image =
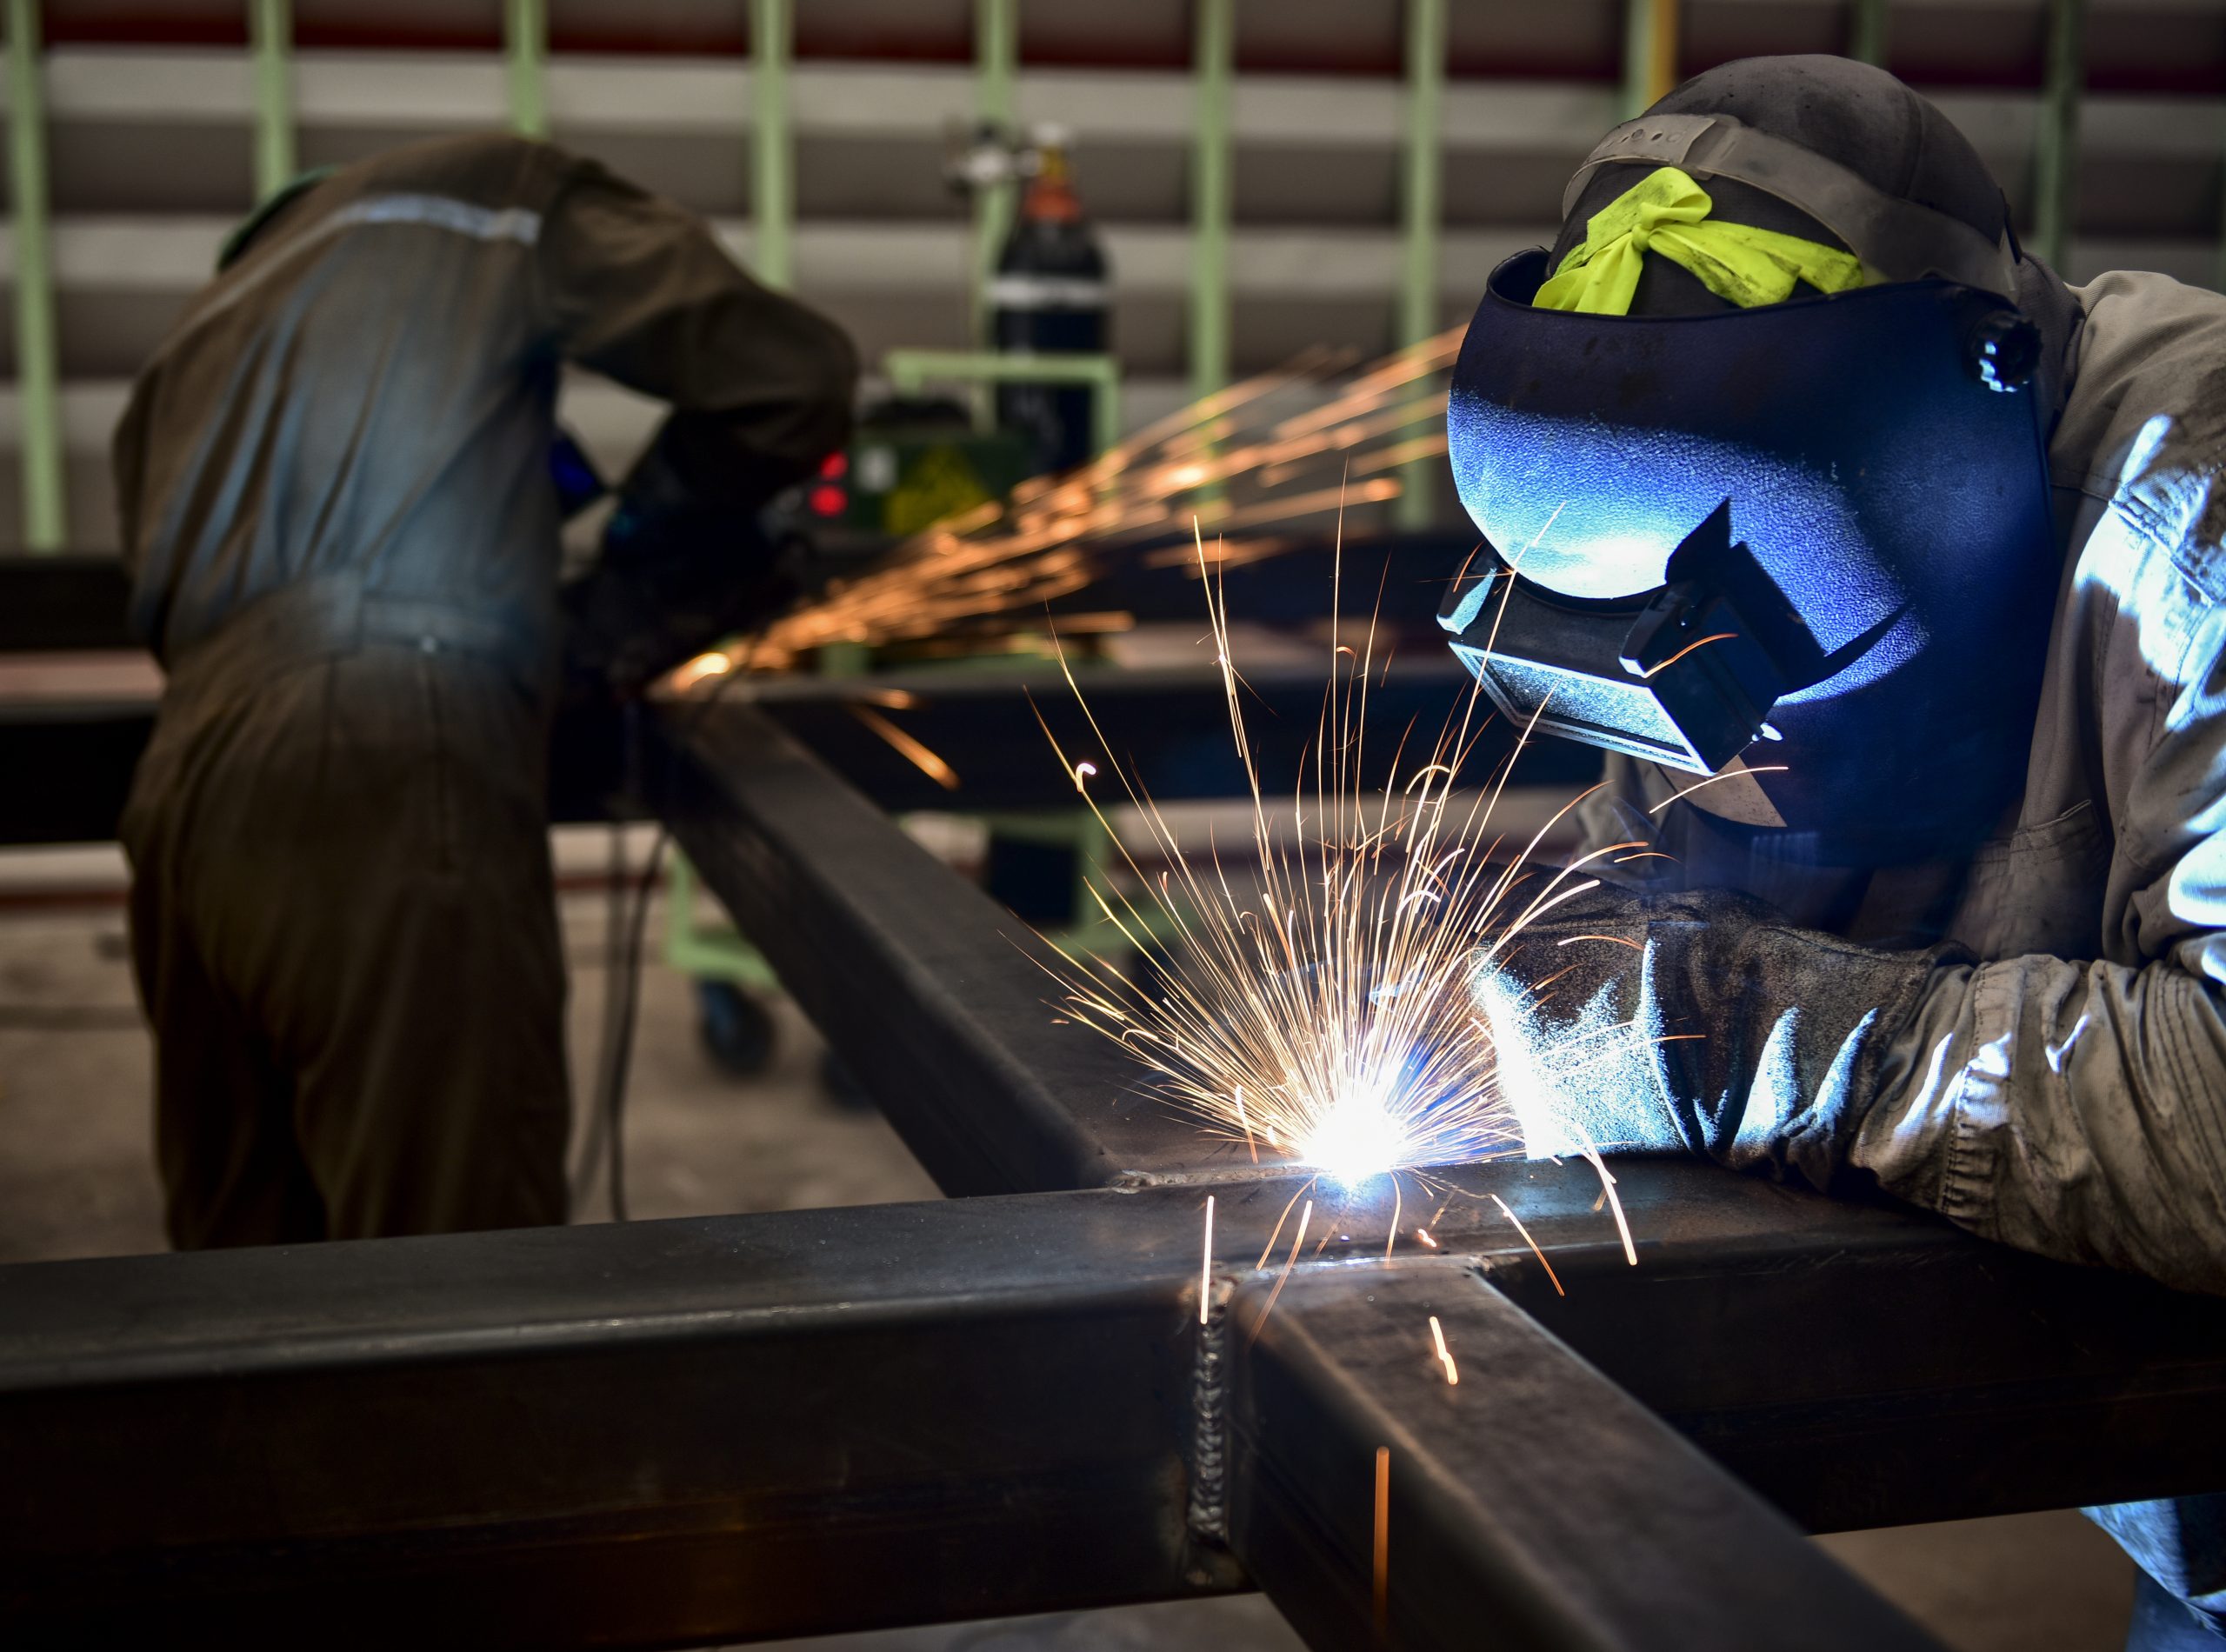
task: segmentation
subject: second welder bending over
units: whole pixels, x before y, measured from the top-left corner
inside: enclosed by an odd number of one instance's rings
[[[690,504],[703,589],[740,590],[763,575],[747,516],[846,438],[856,361],[838,328],[738,270],[696,217],[556,148],[503,137],[419,143],[329,175],[252,219],[140,376],[113,443],[123,543],[136,580],[132,619],[170,675],[120,832],[135,871],[130,918],[140,989],[157,1036],[157,1129],[171,1240],[185,1247],[463,1229],[563,1221],[569,1102],[562,1021],[565,990],[547,840],[544,791],[560,652],[558,496],[549,475],[558,369],[569,359],[675,407],[628,493]]]

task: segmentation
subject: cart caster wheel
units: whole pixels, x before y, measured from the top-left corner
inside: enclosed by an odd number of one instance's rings
[[[821,1083],[827,1098],[838,1109],[848,1112],[864,1113],[876,1110],[876,1104],[836,1050],[830,1049],[824,1052],[821,1062]]]
[[[734,1077],[760,1076],[771,1063],[776,1044],[775,1025],[767,1008],[730,982],[701,979],[695,983],[698,1010],[698,1029],[705,1051],[720,1069]]]

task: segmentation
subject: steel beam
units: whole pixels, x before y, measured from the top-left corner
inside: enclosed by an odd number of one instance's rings
[[[1627,1267],[1585,1167],[1512,1164],[1447,1172],[1436,1237],[1543,1327],[1528,1332],[1463,1270],[1380,1263],[1391,1192],[1314,1189],[1316,1231],[1255,1345],[1246,1342],[1274,1280],[1256,1265],[1298,1182],[1219,1183],[1211,1269],[1201,1254],[1203,1187],[1174,1187],[0,1268],[0,1637],[294,1646],[305,1621],[337,1645],[656,1646],[1070,1607],[1226,1589],[1243,1581],[1221,1538],[1316,1636],[1353,1608],[1355,1502],[1346,1446],[1393,1446],[1390,1618],[1420,1635],[1483,1568],[1476,1621],[1544,1609],[1523,1566],[1591,1610],[1638,1579],[1715,1564],[1684,1522],[1642,1516],[1692,1502],[1808,1588],[1822,1588],[1749,1500],[1678,1450],[1634,1406],[1682,1392],[1666,1419],[1734,1473],[1801,1463],[1780,1506],[1798,1523],[1864,1500],[1887,1518],[1987,1512],[2216,1485],[2226,1465],[2213,1419],[2226,1394],[2226,1305],[2015,1256],[1907,1213],[1802,1196],[1682,1160],[1618,1162],[1640,1264]],[[1524,1534],[1476,1530],[1478,1503],[1550,1471],[1573,1502]],[[1437,1312],[1463,1369],[1463,1409],[1430,1391],[1426,1317]],[[1686,1645],[1779,1647],[1799,1629],[1767,1615]],[[1503,1197],[1554,1260],[1564,1299],[1487,1196]],[[1493,1407],[1526,1380],[1549,1389],[1527,1431]],[[1556,1523],[1620,1504],[1632,1515],[1565,1546]],[[1640,1391],[1626,1401],[1557,1349],[1555,1336],[1594,1368]],[[1752,1579],[1726,1606],[1766,1605]],[[1409,1185],[1405,1222],[1430,1209]]]
[[[1181,1515],[1189,1399],[1183,1296],[1199,1267],[1190,1223],[1146,1202],[1104,1196],[901,1207],[0,1268],[0,1639],[17,1644],[297,1647],[304,1623],[335,1647],[658,1647],[1058,1608],[1233,1587],[1239,1576],[1224,1556],[1194,1551]]]
[[[1812,1199],[1725,1176],[1686,1183],[1643,1164],[1619,1169],[1642,1258],[1636,1294],[1566,1277],[1625,1274],[1583,1172],[1561,1182],[1582,1204],[1539,1212],[1540,1242],[1566,1248],[1564,1298],[1536,1275],[1510,1283],[1527,1309],[1812,1528],[1870,1525],[2150,1495],[2163,1478],[2186,1491],[2226,1482],[2226,1439],[2195,1463],[2189,1442],[2213,1436],[2202,1409],[2226,1389],[2226,1307],[2105,1273],[2053,1267],[1903,1211]],[[669,739],[661,808],[703,876],[947,1191],[979,1192],[1230,1182],[1255,1174],[1241,1152],[1203,1135],[1138,1091],[1136,1069],[1094,1036],[1056,1023],[1056,992],[1025,929],[894,829],[758,710],[734,705]],[[2061,1421],[2046,1453],[2033,1450],[2033,1418]],[[2009,1430],[1980,1425],[1990,1415],[2024,1420]]]
[[[654,798],[692,859],[947,1189],[1016,1196],[922,1205],[0,1269],[0,1638],[290,1646],[306,1621],[341,1645],[661,1646],[1117,1602],[1239,1586],[1245,1563],[1322,1646],[1377,1622],[1373,1452],[1390,1448],[1380,1622],[1394,1644],[1447,1644],[1476,1622],[1517,1645],[1695,1644],[1909,1644],[1907,1629],[1796,1542],[1725,1470],[1812,1530],[2196,1491],[2226,1482],[2226,1303],[2009,1252],[1898,1207],[1815,1197],[1682,1159],[1616,1162],[1634,1265],[1581,1164],[1460,1167],[1349,1193],[1246,1158],[1163,1108],[1113,1047],[1059,1020],[1030,937],[814,757],[759,704],[670,705],[648,727]],[[1474,1365],[1461,1398],[1432,1389],[1419,1311]],[[1312,1200],[1308,1250],[1280,1282],[1261,1267],[1296,1200]],[[1553,1277],[1499,1209],[1502,1199],[1553,1261]]]
[[[1234,1389],[1232,1543],[1249,1569],[1315,1648],[1495,1649],[1529,1652],[1595,1647],[1656,1652],[1749,1645],[1870,1652],[1938,1645],[1804,1538],[1796,1526],[1729,1476],[1457,1260],[1430,1260],[1323,1272],[1281,1290],[1263,1281],[1237,1294],[1229,1316]],[[1273,1302],[1256,1341],[1246,1334]]]
[[[1044,743],[1029,696],[1068,734],[1078,722],[1065,683],[1048,667],[991,676],[925,670],[863,679],[809,678],[750,685],[753,703],[882,809],[1000,810],[1069,807],[1076,795]],[[0,773],[40,775],[42,785],[0,792],[0,844],[97,841],[111,836],[131,770],[151,731],[156,699],[143,694],[107,698],[0,703]],[[1226,732],[1222,689],[1210,669],[1182,671],[1103,671],[1091,687],[1092,703],[1124,724],[1122,756],[1163,800],[1226,796],[1243,781]],[[618,793],[624,744],[618,720],[577,711],[560,716],[552,748],[550,817],[565,822],[631,816],[636,809]],[[1263,777],[1288,790],[1317,721],[1322,686],[1319,673],[1286,669],[1247,675],[1261,698],[1253,705]],[[1436,718],[1463,685],[1431,657],[1429,670],[1396,671],[1372,703],[1384,716]],[[1597,760],[1575,746],[1541,744],[1525,754],[1517,777],[1578,789],[1597,773]],[[856,715],[856,707],[872,710],[944,756],[961,778],[959,789],[945,790]],[[903,696],[905,709],[881,709]]]

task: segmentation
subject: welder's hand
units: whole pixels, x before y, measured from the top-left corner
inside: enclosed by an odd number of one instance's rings
[[[1646,896],[1604,888],[1553,909],[1497,947],[1477,952],[1470,989],[1496,1039],[1500,1090],[1515,1109],[1532,1158],[1622,1149],[1688,1150],[1741,1169],[1763,1164],[1825,1188],[1872,1093],[1879,1057],[1910,1014],[1941,950],[1883,951],[1791,927],[1769,908],[1743,896],[1712,890]]]
[[[679,663],[730,635],[754,633],[791,607],[807,592],[809,580],[802,550],[789,542],[773,540],[750,518],[706,510],[690,513],[669,511],[648,526],[629,521],[630,533],[607,535],[603,558],[559,594],[565,621],[565,679],[576,689],[630,696]]]

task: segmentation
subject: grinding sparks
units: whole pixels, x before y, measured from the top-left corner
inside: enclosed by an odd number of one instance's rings
[[[1448,1386],[1458,1386],[1459,1377],[1456,1362],[1447,1345],[1438,1316],[1432,1315],[1428,1317],[1436,1356],[1443,1366]]]
[[[1006,503],[986,502],[926,527],[866,572],[834,584],[766,629],[751,658],[756,669],[787,669],[809,651],[836,643],[950,643],[971,632],[968,651],[982,651],[982,635],[1082,591],[1105,573],[1110,560],[1167,538],[1194,520],[1225,536],[1219,553],[1232,562],[1271,555],[1283,543],[1269,530],[1351,503],[1391,499],[1402,491],[1397,467],[1445,450],[1443,391],[1431,383],[1456,357],[1463,330],[1457,328],[1356,370],[1334,351],[1310,351],[1286,368],[1235,384],[1159,421],[1074,470],[1021,483]],[[1123,628],[1127,615],[1062,616],[1063,632]]]
[[[1370,783],[1365,736],[1375,642],[1373,627],[1357,649],[1331,635],[1331,673],[1310,773],[1300,781],[1289,824],[1262,789],[1243,718],[1225,607],[1200,533],[1193,534],[1231,730],[1250,784],[1252,853],[1243,870],[1186,856],[1156,806],[1114,767],[1143,826],[1131,844],[1090,798],[1142,892],[1092,885],[1090,897],[1141,960],[1134,975],[1103,960],[1065,952],[1066,1010],[1156,1071],[1163,1095],[1257,1161],[1263,1144],[1346,1190],[1390,1176],[1396,1199],[1401,1173],[1520,1152],[1519,1125],[1497,1089],[1490,1034],[1469,991],[1476,963],[1534,916],[1594,885],[1578,864],[1524,889],[1523,853],[1503,865],[1484,826],[1506,770],[1484,789],[1461,794],[1456,783],[1483,728],[1474,687],[1434,742],[1406,765],[1403,741],[1380,783]],[[1046,723],[1043,729],[1067,772],[1078,769]],[[1102,752],[1111,749],[1084,702],[1081,707]],[[1168,865],[1158,880],[1143,871],[1143,856]]]
[[[724,651],[713,650],[699,655],[674,669],[670,683],[675,692],[683,692],[700,682],[727,674],[734,669],[735,661]]]
[[[961,783],[957,774],[942,756],[883,716],[862,705],[854,704],[849,708],[854,716],[946,790],[957,790]]]

